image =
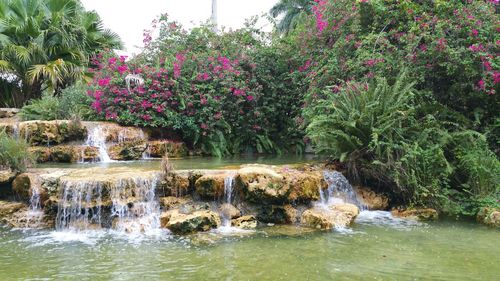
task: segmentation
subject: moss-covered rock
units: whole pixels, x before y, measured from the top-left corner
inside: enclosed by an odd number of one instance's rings
[[[268,204],[282,204],[288,200],[288,196],[291,190],[291,186],[285,182],[284,176],[275,171],[272,167],[260,165],[249,165],[239,170],[236,179],[236,185],[241,187],[245,195],[247,200],[255,203]]]
[[[35,162],[40,163],[44,163],[50,161],[51,152],[49,147],[43,146],[35,146],[33,147],[29,147],[28,150],[32,156]]]
[[[290,170],[284,170],[283,174],[285,178],[285,182],[290,186],[290,192],[288,196],[288,201],[293,202],[307,203],[319,200],[319,188],[327,188],[327,185],[321,172],[319,171],[312,171]]]
[[[177,210],[173,210],[162,214],[160,218],[161,226],[170,230],[175,234],[187,234],[196,232],[201,231],[207,231],[211,229],[219,227],[221,223],[219,216],[215,213],[211,211],[206,210],[202,211],[197,211],[193,213],[189,214],[185,214],[181,213]]]
[[[195,185],[195,191],[201,198],[206,199],[212,200],[220,198],[224,195],[224,189],[225,179],[228,175],[221,173],[219,174],[210,174],[204,175],[196,180]]]
[[[0,186],[9,184],[13,181],[17,174],[14,172],[10,170],[0,170]]]
[[[3,218],[16,212],[26,206],[25,204],[19,202],[1,201],[0,202],[0,218]]]
[[[478,213],[476,218],[478,222],[485,224],[491,227],[500,227],[500,210],[496,208],[492,208],[484,207],[486,208],[482,208]]]
[[[163,179],[156,193],[161,195],[159,196],[169,196],[180,197],[188,195],[192,193],[194,189],[194,185],[196,181],[201,175],[195,173],[190,171],[174,171],[166,174]]]
[[[142,158],[144,153],[147,148],[146,142],[143,140],[139,140],[135,141],[131,141],[121,142],[113,145],[109,147],[108,152],[111,159],[116,160],[137,160]]]
[[[234,227],[245,229],[253,229],[257,227],[257,221],[255,217],[251,215],[245,215],[247,216],[242,216],[238,218],[231,220],[231,225]]]
[[[49,198],[47,189],[43,187],[43,179],[39,175],[31,173],[24,173],[17,176],[12,183],[12,189],[16,197],[26,202],[28,202],[35,191],[40,197],[40,202],[43,202]]]
[[[393,209],[391,212],[393,216],[401,218],[413,219],[422,221],[437,220],[438,218],[438,213],[435,209],[429,208],[411,208],[403,209],[397,208],[399,209]]]
[[[182,157],[187,155],[187,148],[185,144],[181,142],[177,142],[166,140],[159,140],[157,141],[152,141],[148,142],[148,148],[147,150],[150,156],[154,158],[161,158],[168,152],[168,157]]]
[[[263,205],[258,207],[257,220],[267,223],[282,224],[292,224],[297,222],[297,216],[298,212],[291,204],[284,205]]]
[[[72,141],[81,141],[86,139],[87,135],[87,130],[80,122],[64,120],[57,120],[53,121],[28,121],[19,123],[20,136],[28,141],[32,145],[52,145]]]

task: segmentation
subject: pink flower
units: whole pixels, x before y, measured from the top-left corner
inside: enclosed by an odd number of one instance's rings
[[[222,113],[221,112],[217,112],[214,116],[215,119],[218,120],[222,118]]]
[[[128,69],[127,65],[121,65],[117,67],[118,72],[122,75],[122,74],[128,70]]]
[[[471,31],[471,32],[474,37],[477,37],[479,33],[478,30],[474,29]]]
[[[199,126],[204,130],[207,130],[209,127],[207,124],[203,123]]]
[[[485,88],[485,84],[484,80],[480,80],[478,83],[478,85],[479,89],[484,90]]]
[[[114,65],[116,63],[117,59],[116,57],[113,57],[109,59],[108,62],[109,65]]]
[[[111,80],[111,78],[104,78],[106,79],[101,79],[98,81],[98,85],[101,87],[105,87],[105,86],[109,85],[109,84]]]
[[[493,74],[493,82],[495,85],[499,83],[500,83],[500,72],[496,72],[496,70]]]
[[[103,94],[103,92],[99,90],[96,90],[93,95],[96,100],[99,100]]]
[[[119,58],[121,63],[124,63],[126,60],[128,56],[120,56],[120,58]]]
[[[141,102],[141,106],[143,109],[147,109],[153,106],[153,104],[148,101],[145,100]]]
[[[484,60],[482,64],[483,64],[483,65],[487,71],[491,71],[492,70],[491,63],[489,62],[490,61]]]
[[[91,109],[92,108],[98,112],[99,113],[103,112],[102,111],[102,109],[101,104],[99,100],[95,100],[91,105]]]
[[[174,78],[176,78],[176,79],[180,77],[181,73],[181,67],[178,63],[174,63]]]
[[[253,101],[254,100],[254,96],[250,95],[249,95],[246,97],[247,101]]]

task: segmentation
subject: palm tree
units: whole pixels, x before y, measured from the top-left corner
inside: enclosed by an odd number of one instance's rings
[[[14,93],[11,97],[10,103],[15,106],[20,106],[30,99],[39,98],[44,90],[49,89],[52,93],[57,93],[66,86],[83,77],[90,56],[105,48],[116,48],[121,47],[121,43],[117,35],[103,28],[101,20],[95,12],[86,12],[78,0],[8,0],[0,2],[0,84],[4,86],[10,83],[11,89]]]
[[[283,17],[280,21],[277,26],[278,31],[282,32],[287,33],[296,27],[300,19],[303,15],[311,12],[311,8],[315,2],[311,0],[280,0],[277,4],[272,7],[270,11],[271,16],[275,18],[283,14],[285,15]]]

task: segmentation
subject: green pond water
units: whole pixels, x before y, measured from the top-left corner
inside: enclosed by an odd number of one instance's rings
[[[219,169],[235,167],[245,164],[256,164],[277,165],[309,163],[318,161],[321,159],[314,155],[307,154],[303,155],[293,155],[271,156],[259,156],[253,155],[233,157],[218,158],[216,157],[189,157],[176,159],[174,158],[170,160],[175,169],[181,170],[188,169]],[[101,167],[105,168],[110,167],[122,167],[139,168],[142,170],[158,170],[160,167],[161,159],[145,159],[147,160],[127,161],[116,161],[108,163],[84,163],[80,164],[52,163],[36,165],[36,168],[82,168]]]
[[[425,224],[395,219],[385,212],[363,212],[351,229],[331,231],[313,231],[291,226],[277,226],[260,228],[255,231],[240,233],[226,233],[212,232],[183,237],[174,236],[161,231],[153,235],[141,235],[131,236],[101,231],[79,233],[27,230],[10,230],[0,227],[0,280],[500,280],[500,232],[471,222],[440,222]]]

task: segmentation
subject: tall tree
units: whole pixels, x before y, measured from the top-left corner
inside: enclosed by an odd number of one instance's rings
[[[8,103],[15,106],[20,106],[30,99],[38,98],[44,90],[48,89],[55,93],[84,76],[86,66],[91,55],[105,48],[120,48],[122,45],[118,35],[104,28],[98,15],[94,12],[85,11],[79,0],[7,0],[0,3],[0,84],[5,87],[10,86],[13,93],[9,98]]]
[[[271,8],[270,13],[274,18],[276,18],[284,14],[283,18],[280,21],[277,26],[278,30],[281,32],[287,33],[288,32],[296,27],[298,22],[303,15],[311,12],[311,8],[315,2],[311,0],[281,0]]]

